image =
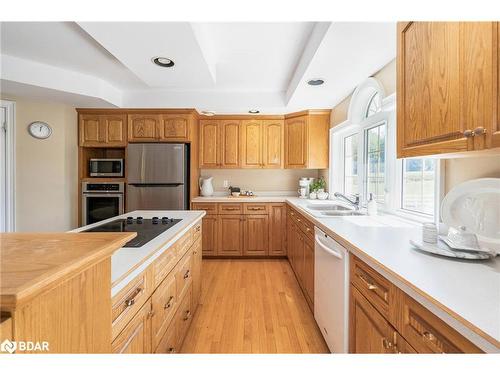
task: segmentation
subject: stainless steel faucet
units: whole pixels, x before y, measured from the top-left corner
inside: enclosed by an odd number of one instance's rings
[[[354,195],[355,199],[353,200],[350,199],[350,198],[343,194],[339,192],[335,192],[334,195],[335,197],[340,198],[341,198],[355,207],[356,211],[360,209],[360,199],[358,194]]]

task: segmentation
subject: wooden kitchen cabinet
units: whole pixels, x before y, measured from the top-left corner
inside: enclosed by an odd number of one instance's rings
[[[220,128],[218,120],[200,120],[200,129],[199,158],[200,168],[218,168],[220,165],[220,148],[221,150],[220,141]]]
[[[128,142],[156,142],[161,141],[163,133],[162,124],[162,116],[158,114],[128,114]]]
[[[286,219],[286,205],[283,203],[271,203],[268,205],[269,215],[269,256],[281,256],[286,255],[286,236],[287,232]]]
[[[244,247],[243,254],[247,256],[264,256],[268,255],[268,215],[244,215]]]
[[[222,256],[241,256],[243,253],[243,235],[244,231],[243,220],[243,215],[238,215],[229,214],[225,215],[218,215],[218,238],[217,255]]]
[[[314,311],[314,248],[314,242],[307,237],[304,237],[304,251],[303,280],[306,298],[307,299],[312,311]]]
[[[240,167],[240,121],[236,120],[222,120],[220,123],[220,131],[221,139],[219,143],[220,147],[220,167],[225,168],[236,168]]]
[[[262,120],[262,164],[263,168],[283,168],[283,163],[284,149],[283,145],[284,135],[284,120]]]
[[[195,312],[199,303],[201,295],[201,279],[202,257],[202,241],[200,236],[193,245],[192,248],[192,259],[193,265],[192,270],[193,274],[192,299],[193,313]]]
[[[202,250],[204,256],[212,256],[217,255],[217,251],[218,223],[218,217],[215,215],[206,215],[202,220],[203,231],[202,234]]]
[[[494,26],[495,26],[496,30],[496,65],[497,69],[493,72],[496,74],[496,87],[495,85],[496,93],[496,98],[494,102],[494,106],[496,106],[496,120],[493,124],[492,131],[486,136],[489,137],[488,144],[489,148],[496,148],[500,147],[500,22],[496,22]]]
[[[82,147],[125,147],[127,143],[126,116],[121,114],[111,115],[93,114],[79,114],[79,145]]]
[[[330,111],[305,111],[285,116],[285,129],[284,133],[285,147],[285,168],[298,168],[303,169],[307,168],[314,169],[321,169],[328,168],[328,151],[329,145],[328,138],[330,115]]]
[[[152,316],[152,348],[156,348],[171,322],[177,307],[178,301],[177,294],[175,273],[170,272],[169,276],[165,278],[152,295],[151,299],[153,315]]]
[[[186,142],[190,140],[190,135],[191,121],[193,121],[190,115],[176,114],[165,114],[161,116],[161,131],[160,129],[161,140],[166,141],[172,141]]]
[[[455,153],[497,147],[498,131],[497,109],[498,105],[498,23],[492,22],[407,22],[398,24],[397,83],[397,139],[398,157],[407,157]]]
[[[241,124],[241,168],[263,168],[263,163],[262,159],[263,141],[262,120],[244,120]]]
[[[132,319],[112,343],[112,352],[116,354],[133,354],[152,353],[151,345],[152,343],[151,336],[151,318],[152,314],[151,303],[149,300]]]

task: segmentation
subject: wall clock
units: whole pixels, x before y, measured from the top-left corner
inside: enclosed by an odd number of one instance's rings
[[[39,121],[36,121],[31,123],[28,127],[28,131],[30,135],[37,139],[46,139],[50,137],[52,133],[52,129],[47,123]]]

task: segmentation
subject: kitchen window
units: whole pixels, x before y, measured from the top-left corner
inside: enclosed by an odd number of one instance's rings
[[[440,161],[431,158],[409,159],[396,159],[396,133],[395,94],[385,98],[382,87],[371,77],[366,83],[357,88],[351,99],[347,121],[332,128],[330,138],[330,163],[333,167],[330,171],[330,189],[332,193],[338,191],[348,195],[359,194],[361,201],[365,202],[372,193],[380,210],[420,221],[428,221],[438,217],[440,178]]]

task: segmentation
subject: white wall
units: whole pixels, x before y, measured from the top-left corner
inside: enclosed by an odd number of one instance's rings
[[[57,103],[33,101],[21,98],[3,97],[2,99],[16,101],[16,164],[15,168],[16,200],[16,231],[64,231],[77,227],[77,201],[78,197],[77,178],[77,161],[78,157],[77,140],[77,115],[74,108],[66,105]],[[28,125],[34,121],[45,121],[52,127],[53,132],[50,138],[45,140],[38,140],[30,136],[27,130]]]

